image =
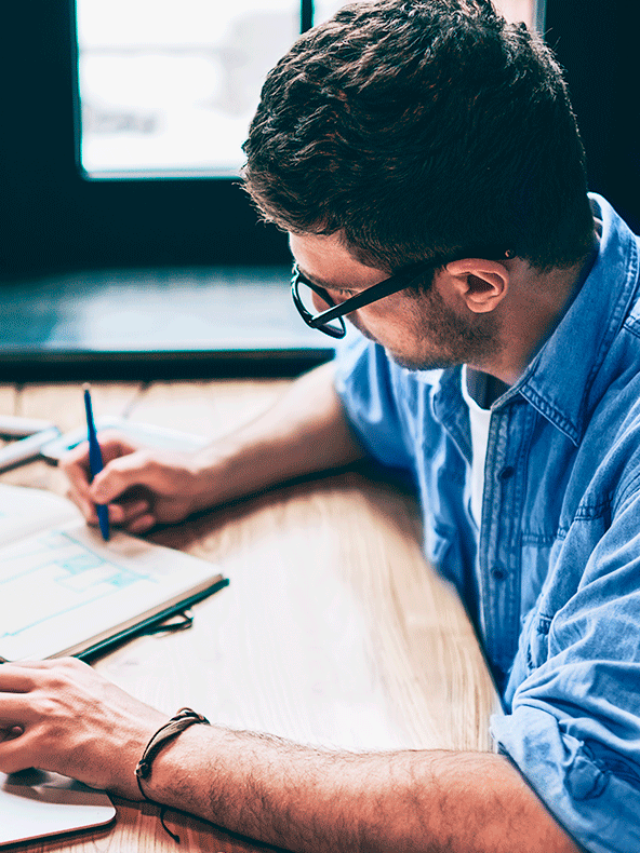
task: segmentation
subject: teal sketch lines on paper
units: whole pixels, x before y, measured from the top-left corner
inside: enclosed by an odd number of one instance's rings
[[[141,581],[155,582],[145,574],[137,572],[101,555],[63,531],[54,531],[15,545],[5,550],[0,569],[0,638],[14,636],[71,612],[76,609],[116,593],[124,588]]]

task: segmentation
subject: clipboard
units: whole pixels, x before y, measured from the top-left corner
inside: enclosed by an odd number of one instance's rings
[[[115,808],[106,794],[69,778],[57,774],[34,770],[27,770],[20,773],[7,775],[0,772],[0,846],[69,833],[94,830],[107,827],[114,822],[116,815]]]
[[[138,633],[143,633],[226,586],[228,582],[210,562],[115,530],[106,544],[98,531],[87,526],[76,508],[67,500],[42,491],[0,484],[0,661],[53,658],[70,655],[86,658],[94,656]]]

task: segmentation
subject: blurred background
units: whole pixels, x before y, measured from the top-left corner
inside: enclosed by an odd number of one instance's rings
[[[266,73],[302,31],[332,15],[342,4],[332,0],[33,0],[5,5],[1,34],[5,104],[0,164],[0,380],[99,375],[111,377],[150,375],[292,374],[332,355],[331,342],[304,328],[288,302],[289,255],[284,235],[260,223],[238,181],[244,139]],[[640,154],[633,118],[637,74],[634,53],[639,11],[636,4],[582,0],[503,0],[495,4],[508,16],[542,32],[565,66],[588,156],[590,187],[606,195],[637,230],[640,223]]]

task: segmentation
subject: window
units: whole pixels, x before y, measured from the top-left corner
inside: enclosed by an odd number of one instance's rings
[[[145,158],[133,151],[112,162],[107,170],[97,147],[92,152],[94,172],[112,171],[112,179],[92,180],[83,172],[78,127],[82,125],[78,85],[79,52],[76,36],[76,5],[74,0],[34,0],[30,3],[9,3],[4,10],[0,44],[5,67],[4,130],[0,155],[0,180],[3,190],[0,206],[0,275],[6,278],[19,278],[49,271],[153,266],[289,264],[289,255],[285,236],[260,224],[235,175],[242,154],[227,143],[204,170],[188,148],[181,161],[165,162],[156,171],[153,152]],[[102,111],[92,116],[106,132],[110,121],[120,122],[123,141],[146,137],[145,115],[112,110],[94,99]],[[260,8],[297,8],[297,30],[311,23],[314,11],[310,0],[254,0]],[[80,0],[80,26],[90,30],[86,17],[82,23],[82,4],[95,4],[124,16],[140,0]],[[150,20],[165,7],[189,10],[196,1],[157,0]],[[240,0],[207,0],[206,7],[241,9]],[[255,64],[255,100],[264,71]],[[331,14],[339,4],[323,2],[322,14]],[[127,32],[127,17],[119,17],[118,30]],[[155,180],[145,179],[139,169],[158,174]],[[291,23],[286,30],[287,39],[295,37]],[[253,109],[244,105],[245,116]]]
[[[305,27],[305,14],[316,22],[330,16],[341,3],[323,1],[303,8],[299,0],[183,0],[111,0],[77,0],[77,27],[81,131],[80,164],[89,177],[102,178],[137,175],[238,175],[242,160],[241,148],[266,74]]]
[[[257,103],[261,83],[267,72],[300,33],[300,4],[294,0],[179,0],[110,0],[77,0],[81,121],[81,165],[90,177],[109,177],[115,174],[166,174],[237,175],[242,161],[241,146]]]

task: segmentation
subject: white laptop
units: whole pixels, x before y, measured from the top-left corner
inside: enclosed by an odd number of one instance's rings
[[[116,810],[106,794],[88,787],[76,781],[60,775],[36,770],[28,770],[20,773],[9,775],[0,772],[0,845],[13,844],[39,838],[106,827],[115,819]]]

